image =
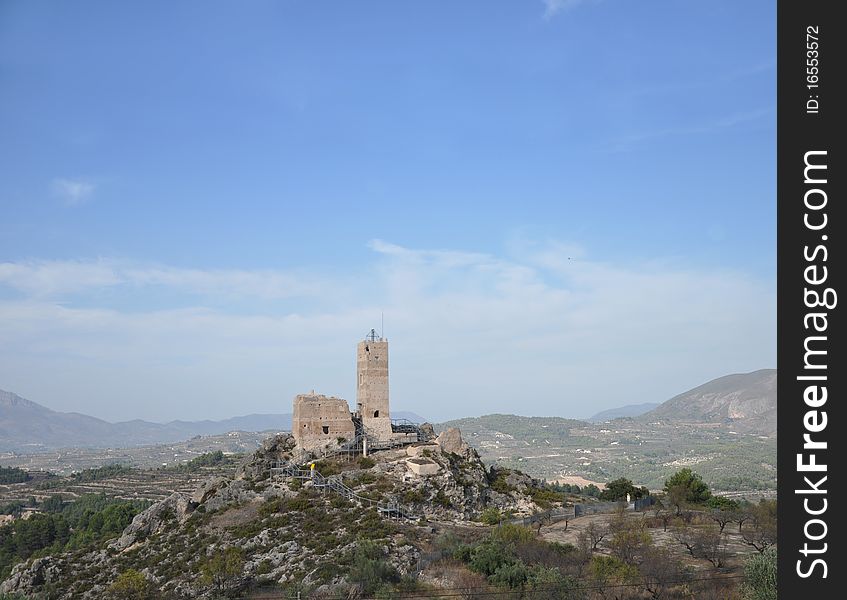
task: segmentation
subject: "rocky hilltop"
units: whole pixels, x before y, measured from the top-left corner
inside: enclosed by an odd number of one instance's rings
[[[355,591],[355,578],[350,575],[363,556],[379,555],[400,578],[412,572],[435,535],[446,526],[475,526],[483,512],[520,516],[551,507],[560,498],[529,477],[517,471],[486,469],[477,452],[464,442],[458,429],[447,429],[434,441],[379,452],[370,457],[331,457],[313,461],[315,474],[301,477],[280,476],[272,467],[291,460],[295,450],[293,438],[287,434],[272,436],[229,478],[217,477],[205,481],[191,494],[175,493],[138,514],[120,536],[100,545],[31,560],[15,566],[11,574],[0,586],[0,592],[25,594],[57,600],[108,598],[114,594],[115,582],[128,572],[141,575],[159,598],[209,598],[222,593],[237,593],[260,586],[298,586],[340,594]],[[318,484],[331,479],[336,489]],[[395,513],[385,513],[386,506],[398,507]]]
[[[672,398],[640,418],[645,421],[654,421],[661,420],[727,424],[739,432],[770,436],[776,435],[777,415],[777,371],[772,369],[764,369],[749,373],[728,375],[708,382]]]

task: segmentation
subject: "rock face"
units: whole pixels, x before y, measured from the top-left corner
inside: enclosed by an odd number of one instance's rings
[[[727,424],[737,431],[762,435],[776,435],[777,413],[776,370],[767,369],[744,374],[736,374],[718,378],[672,398],[641,417],[642,420],[652,421],[659,420],[717,423]]]
[[[268,472],[274,462],[287,460],[291,456],[296,444],[294,437],[290,434],[277,434],[266,439],[250,458],[246,459],[239,467],[236,474],[237,479],[253,479],[261,477]]]
[[[456,454],[460,456],[468,456],[470,448],[463,440],[459,428],[451,427],[444,431],[436,438],[436,442],[444,452]]]
[[[161,531],[169,522],[175,520],[180,524],[186,521],[192,509],[191,501],[181,493],[176,492],[167,498],[151,506],[134,517],[129,526],[125,529],[120,537],[109,545],[112,550],[122,551],[128,548],[137,541],[142,540]]]
[[[14,567],[10,575],[4,582],[0,583],[0,593],[11,593],[20,590],[32,590],[51,583],[57,581],[60,573],[58,568],[53,564],[49,557],[34,559],[28,567],[25,562]]]

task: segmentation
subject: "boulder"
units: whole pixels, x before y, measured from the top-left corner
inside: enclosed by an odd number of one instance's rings
[[[460,430],[458,428],[450,427],[444,431],[436,438],[436,442],[444,452],[464,455],[469,446],[463,442]]]
[[[221,477],[214,477],[204,481],[196,488],[191,497],[191,502],[198,505],[203,503],[216,494],[219,490],[227,485],[229,481],[227,478]]]
[[[120,537],[109,544],[109,548],[120,552],[125,550],[138,541],[156,533],[164,528],[169,521],[174,520],[181,524],[187,520],[192,510],[190,499],[180,492],[175,492],[167,498],[154,504],[134,517],[132,521],[125,529]]]

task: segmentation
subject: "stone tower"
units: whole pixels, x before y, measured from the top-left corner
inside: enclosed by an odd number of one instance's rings
[[[388,341],[382,338],[372,329],[365,339],[359,342],[357,349],[357,407],[364,426],[369,432],[375,434],[382,439],[391,439],[392,432],[389,408],[388,357]]]

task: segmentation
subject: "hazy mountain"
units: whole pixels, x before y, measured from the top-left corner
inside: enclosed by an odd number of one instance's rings
[[[428,420],[421,416],[416,413],[409,411],[396,411],[392,410],[390,414],[392,419],[405,419],[412,422],[417,423],[423,423]]]
[[[176,421],[162,424],[140,420],[112,423],[87,415],[54,411],[10,392],[0,390],[0,451],[32,451],[73,446],[82,447],[121,447],[181,441],[199,435],[214,435],[236,430],[249,431],[282,430],[290,429],[291,414],[255,414],[218,421],[205,420],[196,422]]]
[[[490,414],[477,417],[471,417],[454,420],[443,423],[437,425],[436,429],[441,432],[449,427],[457,427],[469,440],[476,436],[501,435],[505,434],[511,438],[526,441],[536,440],[541,435],[557,439],[569,437],[571,428],[587,425],[584,421],[555,417],[530,417],[507,414]]]
[[[676,421],[729,424],[735,431],[765,435],[775,435],[777,423],[777,371],[772,369],[764,369],[749,373],[728,375],[711,381],[674,397],[640,417],[646,421]]]
[[[659,403],[644,403],[628,405],[602,411],[597,413],[587,420],[591,422],[602,422],[620,418],[629,417],[634,418],[646,413],[661,405]]]
[[[176,420],[166,423],[159,423],[137,420],[112,423],[87,415],[54,411],[10,392],[0,390],[0,451],[32,451],[68,447],[122,447],[177,442],[199,435],[216,435],[232,431],[285,431],[291,429],[292,414],[253,414],[216,421],[211,420],[187,421]],[[423,423],[423,418],[414,413],[406,411],[393,411],[391,417]]]

